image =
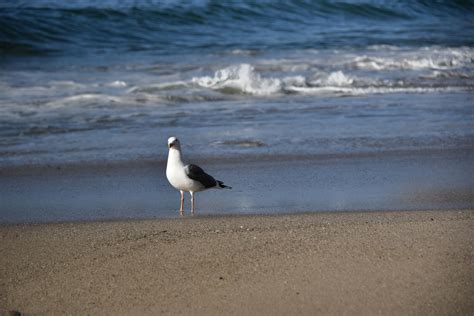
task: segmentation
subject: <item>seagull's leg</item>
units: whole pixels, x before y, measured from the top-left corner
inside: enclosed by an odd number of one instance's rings
[[[195,205],[194,192],[190,192],[191,198],[191,214],[194,215],[195,213]]]
[[[181,216],[185,215],[184,214],[184,191],[181,190],[180,192],[181,196],[180,203],[180,209],[179,211]]]

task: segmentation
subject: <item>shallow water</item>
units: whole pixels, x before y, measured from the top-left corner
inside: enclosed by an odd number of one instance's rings
[[[362,211],[449,209],[472,209],[474,205],[473,151],[459,151],[377,154],[356,156],[338,155],[309,157],[305,156],[288,158],[272,156],[249,160],[242,159],[223,161],[200,160],[196,161],[212,175],[232,186],[233,190],[211,190],[195,194],[197,215],[282,214],[301,212],[336,211]],[[178,217],[179,192],[170,186],[166,180],[164,163],[145,162],[104,165],[72,165],[59,168],[37,167],[0,172],[0,223],[40,222],[158,218]],[[188,193],[186,195],[185,209],[188,216],[190,206]]]

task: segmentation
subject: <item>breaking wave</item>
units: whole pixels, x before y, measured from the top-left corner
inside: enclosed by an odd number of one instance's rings
[[[302,92],[311,87],[324,87],[326,91],[330,91],[334,88],[343,87],[350,87],[356,82],[364,81],[347,75],[340,71],[329,73],[321,73],[317,74],[312,78],[306,78],[303,76],[290,76],[279,78],[270,77],[265,79],[256,71],[254,67],[248,64],[240,64],[242,65],[228,67],[215,72],[214,76],[206,76],[193,78],[192,83],[200,87],[215,90],[225,94],[247,94],[259,96],[268,96],[296,92]]]
[[[198,86],[215,90],[230,94],[237,93],[246,93],[256,95],[272,95],[282,90],[282,80],[275,78],[263,78],[255,71],[254,67],[248,64],[243,64],[238,66],[233,66],[219,70],[215,73],[213,77],[208,76],[193,78],[192,82]]]
[[[401,93],[416,93],[474,91],[474,48],[465,47],[457,48],[424,47],[417,49],[379,46],[369,48],[357,53],[351,50],[339,52],[330,50],[315,50],[300,51],[294,56],[289,54],[283,59],[256,57],[244,57],[246,62],[230,63],[212,62],[203,65],[175,64],[168,66],[173,70],[173,74],[156,72],[154,66],[140,71],[138,76],[134,70],[107,73],[101,70],[97,70],[103,78],[95,80],[89,78],[92,70],[88,70],[83,74],[79,72],[75,75],[76,79],[70,77],[50,79],[50,73],[33,72],[29,73],[31,86],[24,82],[12,83],[5,81],[0,82],[0,117],[22,117],[48,109],[67,108],[108,108],[134,106],[150,106],[154,107],[163,105],[196,102],[214,102],[256,97],[258,98],[303,95],[340,96]],[[157,64],[160,69],[165,67]]]
[[[392,80],[386,78],[366,77],[347,74],[341,70],[330,72],[321,71],[304,76],[300,75],[279,77],[263,77],[251,64],[242,64],[217,70],[213,76],[192,77],[191,83],[197,87],[209,89],[225,94],[244,94],[258,96],[272,96],[284,94],[343,95],[356,95],[390,93],[402,93],[449,92],[474,90],[474,85],[462,81],[457,85],[451,81],[449,85],[441,85],[431,80],[422,81],[420,76],[412,80],[396,78]],[[436,76],[428,79],[444,77],[438,72],[434,72]],[[459,76],[454,71],[444,75]],[[464,74],[464,80],[467,75],[474,80],[474,74]]]

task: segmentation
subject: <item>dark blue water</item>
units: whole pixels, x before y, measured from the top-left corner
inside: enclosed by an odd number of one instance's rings
[[[119,54],[143,51],[153,55],[202,54],[235,49],[259,50],[312,49],[351,47],[365,47],[369,45],[424,46],[430,45],[457,46],[471,46],[474,42],[473,19],[474,1],[304,1],[300,0],[286,1],[252,1],[248,0],[232,1],[86,1],[34,1],[3,1],[0,5],[0,26],[1,52],[7,56],[30,55],[64,55]]]
[[[474,1],[152,1],[31,1],[0,1],[0,165],[21,165],[103,160],[162,159],[166,157],[165,140],[171,135],[180,136],[188,151],[198,156],[305,154],[402,150],[469,148],[474,147]]]

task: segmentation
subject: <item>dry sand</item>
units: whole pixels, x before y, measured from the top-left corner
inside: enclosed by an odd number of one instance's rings
[[[179,219],[0,226],[0,309],[17,311],[28,314],[197,314],[204,315],[227,314],[265,314],[269,315],[316,314],[470,315],[474,314],[474,292],[473,243],[474,213],[470,210],[460,211],[365,212],[353,213],[327,213],[269,216],[200,217]]]

